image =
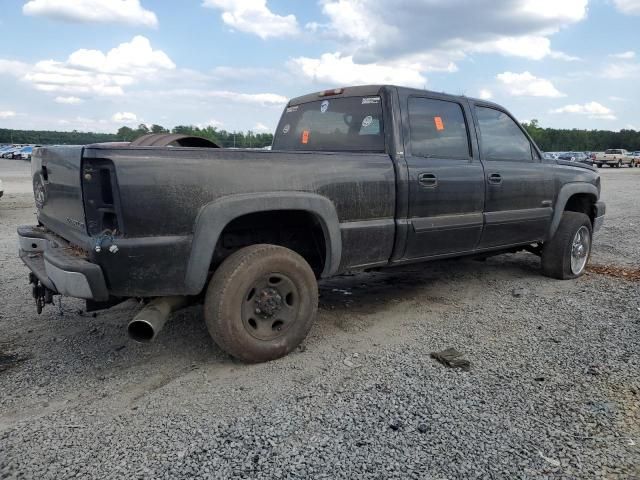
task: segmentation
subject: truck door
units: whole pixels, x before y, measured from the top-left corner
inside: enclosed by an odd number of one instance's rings
[[[485,192],[483,167],[477,156],[470,132],[473,122],[467,102],[430,93],[424,96],[409,96],[403,114],[403,124],[405,143],[405,154],[409,179],[409,224],[405,259],[415,259],[472,251],[480,241],[483,225],[483,209]]]
[[[516,121],[507,113],[493,106],[476,105],[474,107],[477,124],[481,156],[486,175],[485,226],[479,248],[488,248],[521,244],[542,240],[546,237],[552,217],[553,184],[549,165],[542,161],[537,151]]]

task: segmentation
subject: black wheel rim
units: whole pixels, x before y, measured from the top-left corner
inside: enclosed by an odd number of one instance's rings
[[[300,301],[300,296],[297,288],[294,283],[287,275],[280,273],[270,273],[256,280],[246,291],[243,300],[241,315],[244,327],[249,334],[258,340],[269,341],[275,340],[285,335],[287,331],[295,323],[298,316]]]

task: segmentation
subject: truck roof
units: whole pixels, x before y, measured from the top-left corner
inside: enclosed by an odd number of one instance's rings
[[[467,98],[490,105],[498,105],[488,101],[462,95],[456,95],[433,91],[386,84],[375,84],[373,85],[363,85],[339,88],[320,91],[308,94],[290,99],[287,106],[297,105],[318,100],[322,98],[364,96],[371,96],[378,95],[382,89],[389,88],[394,88],[403,93],[410,94],[424,94],[426,93],[454,98]],[[336,91],[340,91],[340,93],[328,93]]]

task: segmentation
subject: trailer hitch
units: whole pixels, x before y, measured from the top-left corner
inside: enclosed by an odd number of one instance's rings
[[[42,284],[35,274],[29,272],[29,282],[32,287],[32,295],[35,300],[37,313],[40,315],[45,305],[49,304],[53,304],[53,297],[55,293],[51,290]]]

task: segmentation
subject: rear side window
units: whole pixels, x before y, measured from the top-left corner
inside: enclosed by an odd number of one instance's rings
[[[471,155],[466,122],[461,105],[454,102],[416,97],[410,97],[409,102],[409,115],[411,146],[412,154],[416,156],[430,157],[468,159]]]
[[[514,121],[505,113],[495,109],[484,107],[476,107],[476,113],[480,130],[481,146],[482,155],[484,160],[533,161],[532,146],[528,139]]]
[[[273,150],[345,151],[383,152],[385,148],[383,119],[382,100],[379,95],[369,97],[333,97],[298,105],[290,106],[286,108],[274,137]]]

